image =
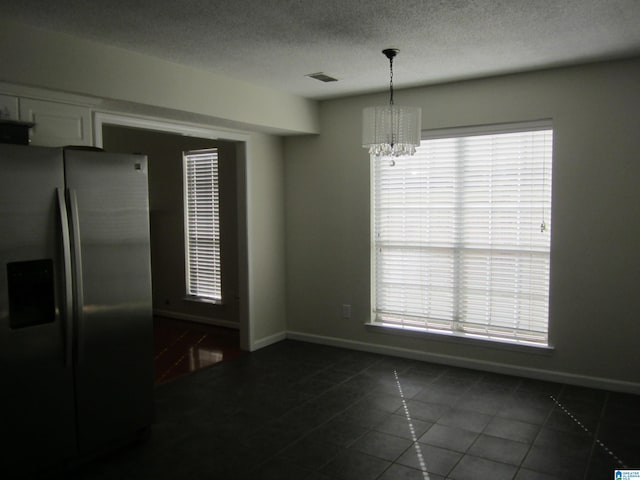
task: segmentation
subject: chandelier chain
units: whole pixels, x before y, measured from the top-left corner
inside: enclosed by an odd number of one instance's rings
[[[389,57],[390,67],[390,105],[394,105],[393,81],[393,57]]]

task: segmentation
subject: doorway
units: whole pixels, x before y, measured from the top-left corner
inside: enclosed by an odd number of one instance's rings
[[[233,329],[237,340],[237,350],[248,350],[248,319],[246,315],[246,274],[242,266],[246,264],[246,252],[241,246],[247,244],[242,238],[246,216],[244,165],[246,148],[244,142],[238,139],[222,140],[206,130],[199,131],[203,136],[187,136],[184,132],[168,131],[173,128],[179,130],[180,126],[150,122],[139,125],[130,119],[123,118],[110,121],[96,122],[96,143],[109,152],[143,153],[149,158],[149,195],[154,317],[159,330],[165,331],[163,335],[181,325],[177,330],[197,332],[209,327],[209,336],[216,328],[227,351],[233,351],[235,347],[228,345],[233,335],[226,335],[224,329]],[[185,263],[182,173],[182,152],[217,147],[220,157],[221,235],[223,298],[222,304],[194,301],[185,296]],[[220,354],[211,349],[195,352],[191,347],[191,353],[181,360],[196,366],[210,364]],[[182,340],[186,340],[190,334],[184,334]],[[185,369],[183,364],[177,370]]]

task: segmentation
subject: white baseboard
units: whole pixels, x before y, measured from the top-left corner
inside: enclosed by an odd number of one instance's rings
[[[290,339],[343,348],[442,364],[459,367],[482,370],[495,373],[518,376],[541,380],[634,394],[640,395],[640,387],[639,383],[561,372],[525,367],[516,366],[449,355],[437,354],[421,351],[381,345],[338,338],[288,331],[286,337]]]
[[[153,314],[157,316],[193,322],[234,329],[239,329],[239,323],[231,321],[193,315],[158,309],[154,309]]]
[[[253,341],[250,348],[250,351],[255,351],[273,344],[277,343],[286,339],[287,337],[287,331],[283,331],[276,334],[268,336],[258,340]]]

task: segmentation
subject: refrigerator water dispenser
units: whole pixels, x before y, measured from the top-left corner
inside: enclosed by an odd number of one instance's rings
[[[52,259],[42,259],[7,263],[7,271],[9,306],[10,322],[10,328],[15,329],[27,327],[53,322],[55,318],[55,308],[53,264]]]

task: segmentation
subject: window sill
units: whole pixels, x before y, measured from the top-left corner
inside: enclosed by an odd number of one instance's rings
[[[185,296],[183,299],[186,301],[198,303],[203,303],[219,305],[225,304],[221,301],[210,299],[210,298],[194,296]]]
[[[529,343],[487,338],[479,338],[466,334],[460,333],[420,330],[388,325],[372,322],[364,324],[368,329],[381,333],[399,335],[404,336],[465,345],[514,351],[516,352],[549,355],[555,351],[554,347],[550,345],[538,345]]]

